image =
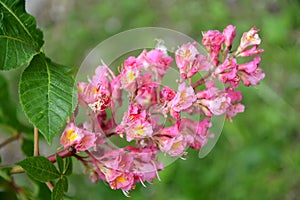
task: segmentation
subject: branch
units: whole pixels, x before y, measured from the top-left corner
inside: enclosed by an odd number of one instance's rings
[[[20,138],[21,134],[19,133],[18,133],[15,135],[10,137],[4,141],[0,144],[0,150],[2,148],[8,144]]]
[[[57,153],[51,155],[47,157],[50,162],[55,163],[56,161],[56,154],[57,154],[62,158],[70,157],[71,156],[75,155],[76,151],[76,150],[71,148],[69,149],[65,149]]]
[[[34,131],[34,156],[38,156],[39,154],[39,133],[37,128],[35,126]]]

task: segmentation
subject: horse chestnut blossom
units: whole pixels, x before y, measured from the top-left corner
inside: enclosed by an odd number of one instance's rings
[[[230,24],[221,32],[217,30],[210,30],[203,33],[202,43],[206,50],[205,54],[198,50],[196,43],[181,44],[175,52],[174,59],[169,55],[162,43],[152,50],[143,50],[137,57],[131,56],[124,61],[119,73],[115,74],[117,68],[110,68],[104,64],[96,68],[95,73],[90,81],[78,83],[78,109],[83,109],[87,117],[87,121],[75,125],[76,112],[63,132],[60,141],[61,145],[66,149],[72,148],[76,152],[74,156],[85,166],[92,182],[103,181],[107,182],[112,189],[121,189],[127,197],[130,190],[135,189],[137,182],[145,186],[145,182],[153,182],[156,178],[160,180],[158,171],[164,170],[164,165],[157,156],[161,153],[167,156],[185,158],[188,147],[199,151],[213,135],[208,129],[213,125],[211,121],[213,116],[224,115],[230,121],[239,113],[244,112],[245,107],[242,103],[242,93],[236,89],[239,85],[252,86],[257,85],[266,76],[259,66],[261,59],[259,55],[264,51],[259,48],[261,40],[255,27],[244,33],[235,52],[232,44],[236,34],[236,27]],[[171,66],[179,71],[178,77],[174,77],[175,88],[161,84]],[[109,140],[113,137],[123,142],[122,147],[118,147]],[[224,88],[216,87],[223,82]],[[121,108],[128,103],[128,108]],[[246,56],[248,61],[244,62]]]

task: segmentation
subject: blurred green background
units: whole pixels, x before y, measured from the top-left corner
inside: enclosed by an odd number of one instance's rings
[[[246,111],[234,118],[232,123],[226,123],[219,141],[211,153],[203,159],[199,159],[197,151],[190,151],[186,161],[178,160],[160,173],[161,180],[152,185],[147,184],[147,189],[139,185],[131,194],[131,199],[154,199],[161,200],[168,199],[177,200],[200,199],[300,199],[300,58],[300,1],[290,1],[268,0],[256,1],[246,0],[242,1],[234,0],[219,1],[201,0],[140,0],[136,1],[130,0],[88,0],[84,1],[56,0],[48,0],[38,1],[32,0],[27,2],[27,8],[37,19],[39,26],[44,31],[45,49],[46,54],[56,62],[66,65],[78,67],[89,51],[102,41],[111,36],[122,31],[138,27],[153,26],[168,28],[182,32],[198,41],[201,41],[201,31],[212,29],[222,30],[229,24],[236,25],[238,38],[246,31],[255,26],[261,30],[262,48],[266,50],[262,55],[261,67],[267,75],[261,85],[251,88],[239,87],[244,92],[243,102],[246,106]],[[128,199],[119,191],[113,191],[105,184],[101,182],[95,184],[89,183],[88,176],[76,174],[71,177],[71,185],[69,189],[69,194],[79,200],[110,199]]]

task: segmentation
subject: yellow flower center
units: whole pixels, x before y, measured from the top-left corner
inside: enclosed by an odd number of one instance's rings
[[[136,135],[140,136],[144,134],[145,132],[145,130],[143,126],[141,125],[137,125],[139,126],[135,127],[134,132]]]
[[[189,49],[187,49],[183,51],[183,57],[187,59],[191,58],[192,54],[191,54]]]
[[[115,179],[116,183],[122,183],[126,182],[126,180],[122,174],[121,176],[119,176]]]
[[[133,80],[134,82],[134,80],[136,77],[135,73],[133,72],[135,71],[129,71],[127,74],[126,78],[126,82],[129,83],[131,83]]]
[[[71,143],[77,139],[78,137],[78,136],[75,131],[75,130],[71,128],[67,130],[67,138],[69,139],[70,143]]]

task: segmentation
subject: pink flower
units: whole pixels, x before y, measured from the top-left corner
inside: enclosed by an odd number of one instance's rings
[[[161,91],[160,94],[162,100],[165,101],[169,102],[170,101],[175,97],[176,93],[174,90],[167,86],[164,86]]]
[[[230,105],[227,110],[226,113],[226,117],[229,118],[233,117],[237,115],[237,113],[244,112],[245,106],[239,103],[238,104]]]
[[[175,53],[176,64],[180,71],[181,78],[184,79],[192,77],[195,74],[200,71],[207,71],[210,67],[210,65],[205,56],[199,53],[196,47],[196,43],[192,43],[188,43],[181,46]]]
[[[131,140],[142,139],[147,137],[151,137],[153,132],[151,124],[149,122],[141,120],[135,120],[135,122],[130,126],[126,129],[126,138],[128,142],[133,141]]]
[[[107,78],[109,74],[108,73],[109,68],[108,67],[104,65],[105,66],[99,66],[95,69],[95,73],[91,81],[91,83],[95,84],[95,85],[99,84],[103,84],[107,85]]]
[[[224,42],[228,50],[229,49],[230,51],[232,44],[234,37],[235,39],[236,33],[236,27],[232,25],[228,25],[223,31],[224,38]]]
[[[106,174],[105,175],[106,180],[109,184],[111,188],[115,190],[117,189],[121,189],[127,191],[132,189],[135,188],[135,184],[133,174],[131,173],[117,172],[119,171],[109,169],[107,168],[101,168],[102,173]]]
[[[154,178],[158,177],[158,172],[159,170],[163,170],[163,164],[157,161],[157,154],[156,156],[157,151],[153,148],[137,148],[129,146],[125,148],[133,158],[133,165],[131,170],[133,173],[135,177],[135,182],[140,182],[144,185],[143,181],[145,181],[152,182]]]
[[[187,146],[187,143],[185,139],[182,135],[178,135],[180,136],[173,138],[172,144],[170,148],[167,152],[170,156],[174,157],[176,156],[180,156],[184,153]]]
[[[160,137],[158,141],[159,141],[159,147],[161,151],[167,153],[171,156],[180,156],[184,152],[186,145],[187,144],[183,141],[183,137],[180,135],[181,136],[170,138],[169,138],[165,136]]]
[[[140,86],[137,89],[136,93],[137,93],[135,98],[136,102],[140,104],[145,107],[147,107],[151,105],[152,104],[156,104],[157,98],[156,89],[159,85],[158,83],[154,82],[149,78],[153,76],[151,74],[148,75],[151,75],[150,77],[145,75],[141,76],[143,79]]]
[[[167,69],[170,68],[170,65],[173,60],[170,56],[167,55],[167,53],[160,49],[154,49],[148,52],[145,49],[138,57],[138,58],[143,65],[147,71],[154,71],[159,77],[158,81],[161,81],[162,78],[165,74]]]
[[[135,90],[137,86],[137,80],[139,79],[140,73],[140,68],[142,65],[143,64],[139,60],[132,56],[131,56],[126,60],[124,62],[124,66],[121,72],[120,77],[121,83],[123,88],[129,91],[135,91]]]
[[[74,125],[74,123],[71,123],[67,125],[60,139],[60,143],[64,146],[65,149],[71,147],[69,146],[74,146],[74,148],[78,151],[84,151],[90,148],[95,147],[96,137],[94,133],[90,132],[87,130],[79,128]]]
[[[96,139],[97,139],[95,134],[86,130],[81,129],[80,131],[81,131],[84,136],[83,137],[80,142],[76,143],[74,148],[78,151],[83,151],[87,150],[96,146]],[[98,144],[100,144],[103,142],[99,142],[98,140]],[[99,135],[98,138],[100,139]]]
[[[126,148],[112,149],[100,148],[93,152],[94,159],[91,161],[96,167],[91,175],[92,180],[95,181],[102,179],[107,181],[112,189],[122,189],[125,195],[128,196],[128,191],[135,188],[136,182],[140,182],[144,185],[143,181],[151,182],[154,178],[158,177],[158,171],[163,169],[163,164],[157,161],[156,149],[152,148],[142,148],[127,146]]]
[[[218,60],[219,55],[223,42],[224,44],[225,39],[224,35],[217,30],[210,30],[208,31],[203,33],[203,36],[202,43],[206,48],[208,52],[209,54],[210,52],[210,57],[212,61],[215,65],[217,65],[219,61]]]
[[[203,33],[203,35],[202,44],[207,48],[208,52],[210,52],[217,49],[221,50],[221,45],[224,43],[225,39],[224,35],[217,30],[210,30],[208,31]]]
[[[175,58],[178,69],[179,68],[181,76],[186,77],[187,74],[190,68],[193,64],[199,54],[199,53],[196,47],[196,43],[195,42],[193,43],[188,43],[183,45],[178,49],[176,50],[175,54]]]
[[[191,86],[187,86],[185,82],[184,82],[180,84],[178,88],[178,91],[175,96],[169,104],[171,108],[175,111],[179,112],[192,106],[193,102],[196,101],[196,97],[193,89]]]
[[[177,123],[179,127],[180,134],[182,134],[185,139],[190,147],[195,149],[198,150],[206,144],[209,137],[212,137],[212,134],[209,133],[208,128],[212,125],[209,118],[206,118],[199,122],[198,121],[194,121],[188,118],[182,118],[181,120],[177,121]]]
[[[219,91],[215,86],[215,82],[209,81],[206,82],[206,88],[208,89],[200,91],[196,94],[196,95],[198,99],[210,99],[214,97]]]
[[[239,76],[242,81],[243,82],[245,86],[256,85],[258,84],[260,80],[262,80],[265,76],[265,74],[263,73],[261,68],[257,68],[255,71],[249,74],[245,72],[241,71],[239,73],[240,75]]]
[[[74,123],[69,123],[66,127],[60,139],[60,144],[64,146],[65,149],[75,144],[78,144],[80,142],[84,135],[82,133],[75,125]]]
[[[258,34],[259,30],[254,27],[247,32],[243,33],[243,35],[241,39],[240,44],[237,51],[239,53],[243,52],[247,47],[255,45],[259,45],[261,42],[261,40]]]
[[[257,58],[256,56],[253,60],[253,61],[243,64],[239,64],[238,66],[238,70],[240,71],[244,71],[249,74],[253,72],[257,69],[261,59],[259,56]]]
[[[237,115],[237,113],[244,112],[244,105],[241,104],[236,102],[240,102],[242,99],[242,95],[240,91],[234,91],[232,88],[228,87],[224,89],[226,90],[224,91],[228,94],[227,95],[230,99],[231,104],[230,105],[227,109],[226,112],[226,117],[229,118],[230,118]]]
[[[78,93],[79,103],[85,106],[87,105],[95,112],[103,111],[104,110],[111,105],[111,93],[109,89],[110,88],[109,83],[106,77],[108,77],[107,67],[105,66],[101,66],[96,68],[96,71],[90,83],[79,82],[77,86],[78,86]]]
[[[208,107],[211,112],[215,115],[220,115],[225,113],[227,109],[230,105],[230,98],[228,97],[224,94],[222,95],[220,95],[215,98],[209,102],[209,103]]]
[[[200,108],[205,115],[209,117],[211,117],[214,115],[220,115],[224,114],[229,106],[230,106],[231,100],[228,96],[226,92],[220,90],[214,87],[212,87],[205,90],[197,93],[198,100],[197,101],[197,102],[200,107]]]
[[[178,124],[174,124],[176,125],[168,127],[160,130],[159,133],[154,134],[154,136],[153,137],[157,144],[160,150],[161,151],[167,153],[171,156],[179,156],[183,154],[187,145],[187,142],[186,142],[184,137],[179,133]]]
[[[216,68],[215,73],[220,81],[224,83],[227,83],[235,79],[237,75],[237,64],[236,59],[232,58],[227,58],[223,63]]]
[[[236,102],[238,102],[242,100],[242,93],[240,91],[236,91],[229,87],[227,87],[226,86],[225,91],[227,95],[230,99],[231,103]]]
[[[237,56],[243,57],[247,57],[259,54],[264,52],[264,50],[262,49],[258,49],[258,45],[254,45],[252,48],[248,49],[245,50],[238,54]]]
[[[110,85],[111,91],[111,97],[113,100],[118,102],[118,106],[121,106],[122,104],[122,92],[121,87],[120,76],[117,76],[119,77],[115,77],[112,81],[111,79]]]
[[[153,137],[155,140],[160,150],[163,152],[169,153],[172,156],[176,156],[180,155],[184,152],[185,146],[185,142],[183,141],[183,137],[180,135],[177,124],[175,125],[170,127],[164,128],[159,131],[159,133],[156,133]]]
[[[180,112],[179,111],[175,111],[175,110],[171,108],[170,111],[170,115],[175,119],[180,119]]]
[[[130,105],[129,103],[128,111],[124,113],[122,121],[120,125],[121,126],[124,128],[126,126],[128,126],[133,123],[137,120],[146,120],[147,113],[145,112],[147,111],[142,108],[142,105],[135,103],[131,103]],[[118,128],[121,129],[121,127]]]
[[[199,54],[192,64],[190,69],[188,70],[187,71],[187,78],[191,78],[192,76],[198,72],[203,71],[207,71],[209,70],[211,65],[209,63],[207,60],[206,56]]]
[[[258,56],[259,57],[255,57],[253,61],[243,64],[238,65],[238,69],[239,71],[238,73],[240,78],[244,84],[245,86],[256,85],[260,82],[259,81],[265,77],[265,75],[259,67],[258,68],[260,61],[260,57]]]

